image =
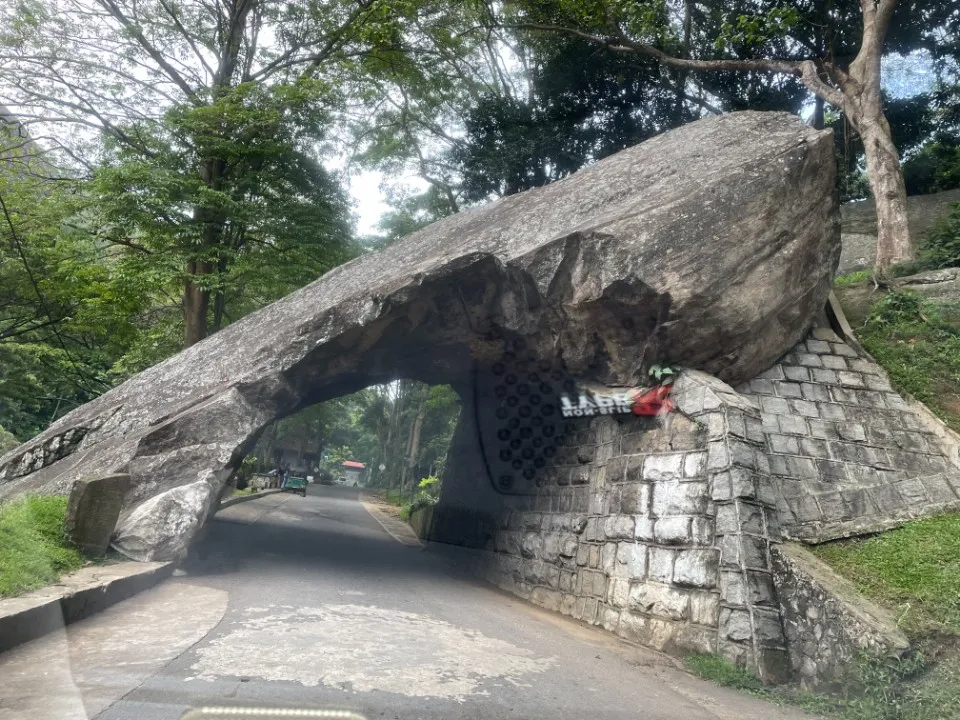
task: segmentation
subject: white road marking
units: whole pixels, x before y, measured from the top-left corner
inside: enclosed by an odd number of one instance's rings
[[[489,680],[520,687],[529,687],[524,676],[543,672],[555,664],[555,657],[537,658],[532,651],[424,615],[376,607],[356,605],[333,605],[316,608],[284,608],[248,610],[248,618],[234,623],[235,628],[195,650],[199,659],[191,667],[197,679],[211,681],[222,677],[243,676],[272,681],[295,681],[307,686],[325,685],[355,692],[383,691],[414,697],[446,698],[464,701],[468,695],[487,694],[481,687]]]

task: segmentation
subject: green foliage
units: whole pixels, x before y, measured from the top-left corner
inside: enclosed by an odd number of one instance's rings
[[[6,430],[0,424],[0,456],[19,446],[20,442],[13,434]]]
[[[951,427],[960,430],[960,308],[950,305],[938,305],[924,301],[913,292],[892,292],[874,304],[864,326],[858,333],[860,342],[887,371],[894,386],[926,404]]]
[[[935,269],[956,267],[960,266],[960,203],[953,203],[947,215],[939,220],[925,235],[921,241],[917,266],[926,269]]]
[[[67,546],[64,537],[63,525],[67,507],[67,498],[58,496],[34,496],[0,505],[0,596],[12,596],[56,581],[62,574],[78,569],[86,563],[79,552]]]
[[[856,284],[868,280],[872,277],[872,270],[862,270],[835,277],[834,284],[840,286]]]

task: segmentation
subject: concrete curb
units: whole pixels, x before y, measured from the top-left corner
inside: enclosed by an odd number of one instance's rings
[[[218,510],[265,496],[280,493],[282,490],[274,488],[248,495],[230,498],[221,502],[218,507]]]
[[[16,597],[0,600],[0,653],[90,616],[156,585],[171,575],[174,569],[174,562],[141,563],[124,562],[113,565],[88,567],[64,577],[57,584],[35,590]]]
[[[359,499],[365,510],[375,519],[385,532],[398,542],[409,547],[423,548],[423,543],[408,523],[393,517],[383,512],[374,504],[368,501],[368,496],[361,492]]]

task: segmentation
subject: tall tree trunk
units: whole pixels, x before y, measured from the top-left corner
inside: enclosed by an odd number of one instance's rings
[[[401,479],[401,488],[405,485],[409,474],[416,464],[419,451],[420,438],[422,425],[424,421],[426,412],[426,397],[421,399],[415,420],[411,427],[410,434],[405,455],[405,462]]]
[[[888,279],[893,265],[913,258],[914,254],[909,227],[907,211],[907,195],[898,151],[891,137],[890,128],[881,108],[877,108],[873,117],[860,119],[859,132],[864,145],[869,183],[875,202],[877,218],[877,252],[874,270],[876,277]]]
[[[210,296],[209,290],[202,288],[194,279],[210,273],[210,264],[202,261],[190,261],[186,268],[188,277],[185,282],[183,302],[184,328],[184,347],[189,347],[204,339],[207,333],[207,320]]]

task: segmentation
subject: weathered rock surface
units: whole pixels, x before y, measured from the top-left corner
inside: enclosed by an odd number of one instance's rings
[[[130,485],[131,477],[125,474],[117,474],[99,478],[86,478],[75,481],[71,491],[65,521],[65,532],[70,542],[86,554],[94,557],[103,555],[107,549],[122,508],[125,495]]]
[[[697,122],[601,161],[566,180],[445,219],[382,250],[360,257],[68,414],[32,441],[0,458],[0,498],[25,491],[66,492],[76,478],[95,472],[128,472],[134,479],[113,545],[135,559],[167,559],[181,555],[232,470],[268,423],[303,407],[399,376],[469,389],[472,371],[502,356],[506,339],[524,337],[533,355],[563,363],[565,371],[581,379],[615,385],[636,385],[652,362],[670,362],[710,372],[732,384],[755,376],[801,339],[824,304],[840,252],[832,137],[782,113],[735,113]]]

